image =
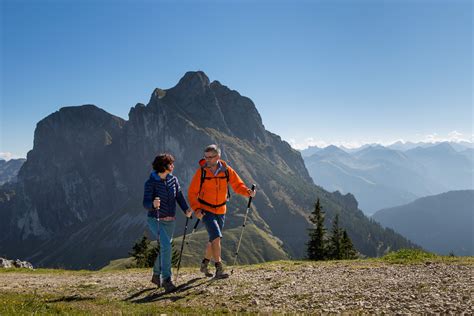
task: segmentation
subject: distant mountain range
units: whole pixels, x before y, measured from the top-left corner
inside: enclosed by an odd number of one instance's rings
[[[443,142],[424,146],[419,145],[410,149],[411,145],[407,146],[405,150],[397,150],[378,145],[368,145],[353,151],[349,152],[335,146],[329,146],[325,148],[308,148],[303,154],[306,166],[315,183],[320,185],[329,191],[337,191],[354,194],[360,204],[360,208],[367,214],[371,214],[380,209],[405,204],[421,197],[454,190],[473,189],[474,163],[473,154],[474,150],[466,144],[457,144],[455,150],[452,143]],[[400,147],[402,144],[394,144],[393,147]],[[312,156],[305,156],[310,152]]]
[[[384,146],[375,143],[371,144],[366,144],[359,147],[350,148],[343,146],[335,146],[348,153],[353,153],[364,149],[368,147],[373,147],[380,146],[395,150],[405,151],[419,147],[426,148],[435,146],[444,143],[448,143],[454,149],[459,152],[465,151],[470,152],[474,149],[474,143],[470,142],[463,141],[459,142],[415,142],[403,142],[399,141],[390,145]],[[326,147],[310,146],[308,148],[300,150],[303,157],[309,157],[315,153],[320,151]]]
[[[419,147],[425,148],[430,147],[432,147],[438,145],[442,143],[447,143],[457,151],[463,151],[467,149],[473,149],[474,147],[474,143],[465,141],[457,142],[452,141],[450,142],[416,142],[418,143],[410,142],[403,142],[399,141],[397,142],[392,144],[386,147],[391,149],[405,151]]]
[[[462,191],[452,191],[438,195],[430,196],[418,199],[411,203],[396,207],[384,209],[375,213],[372,218],[379,222],[383,225],[391,228],[428,250],[440,254],[447,255],[452,252],[456,255],[469,256],[474,256],[474,249],[473,245],[474,239],[474,190],[464,190]]]
[[[1,185],[7,182],[16,181],[17,175],[21,167],[26,160],[27,159],[11,159],[7,161],[0,159],[0,185]]]
[[[250,222],[256,225],[246,231],[248,240],[259,240],[246,246],[245,259],[247,263],[286,258],[304,258],[310,224],[308,217],[317,198],[321,200],[329,228],[336,214],[340,215],[340,225],[345,228],[358,251],[367,256],[378,256],[389,250],[415,246],[405,238],[368,218],[359,210],[357,200],[350,194],[330,193],[313,183],[300,154],[278,136],[266,130],[259,113],[251,100],[217,81],[210,82],[204,72],[187,72],[175,87],[166,90],[155,88],[148,105],[138,104],[131,108],[128,121],[112,115],[93,105],[63,108],[40,121],[35,129],[34,144],[18,174],[18,181],[0,186],[0,255],[27,259],[36,266],[76,268],[100,268],[111,260],[127,256],[134,243],[146,230],[146,213],[142,206],[143,184],[149,175],[152,161],[156,154],[165,151],[170,152],[176,157],[175,170],[183,188],[187,188],[202,156],[204,146],[216,142],[223,148],[223,157],[241,176],[248,185],[256,182],[258,191],[250,213]],[[247,200],[234,194],[229,204],[225,230],[234,232],[242,223]],[[185,217],[178,213],[176,236],[180,234]],[[232,251],[224,252],[224,260],[230,263]],[[194,249],[193,254],[200,256],[203,249]],[[235,249],[233,244],[227,244],[226,250]],[[236,238],[224,238],[224,242],[232,242]]]

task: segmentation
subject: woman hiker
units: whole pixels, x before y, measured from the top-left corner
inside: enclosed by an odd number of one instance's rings
[[[175,226],[176,212],[176,201],[187,217],[191,217],[193,212],[188,206],[182,192],[177,178],[172,175],[174,168],[174,157],[168,153],[164,153],[155,157],[152,165],[154,170],[147,181],[145,182],[144,191],[143,205],[148,211],[148,224],[149,228],[160,244],[160,250],[153,267],[153,275],[151,281],[159,287],[163,286],[166,292],[174,291],[176,287],[172,282],[171,277],[172,239]]]

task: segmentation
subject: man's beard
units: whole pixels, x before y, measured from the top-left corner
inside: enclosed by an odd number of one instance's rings
[[[205,163],[207,164],[207,167],[211,168],[217,166],[218,162],[213,163],[209,162]]]

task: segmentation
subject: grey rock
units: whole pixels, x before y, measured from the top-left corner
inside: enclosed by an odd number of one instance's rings
[[[9,260],[4,258],[0,258],[0,268],[22,268],[33,269],[33,265],[29,262],[25,261],[22,261],[18,259],[14,260]]]
[[[0,259],[0,268],[12,268],[13,266],[12,261],[7,259],[1,258]]]

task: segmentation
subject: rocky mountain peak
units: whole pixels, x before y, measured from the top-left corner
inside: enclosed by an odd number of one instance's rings
[[[200,87],[206,87],[210,85],[210,81],[207,75],[202,71],[190,71],[185,73],[185,74],[180,80],[176,86],[176,88],[183,88],[187,89],[192,88],[197,89]]]
[[[150,110],[158,112],[168,117],[172,117],[179,115],[198,126],[205,128],[212,128],[227,135],[245,139],[262,143],[265,141],[265,129],[260,116],[255,105],[249,98],[242,96],[239,92],[230,89],[216,80],[211,83],[207,75],[201,71],[196,71],[192,72],[187,72],[179,81],[177,85],[170,89],[164,90],[157,88],[152,95],[148,106]]]
[[[126,121],[110,114],[94,105],[87,105],[68,107],[64,107],[40,121],[35,129],[34,144],[34,151],[44,157],[50,155],[53,160],[58,153],[57,148],[62,148],[61,152],[68,153],[68,148],[75,152],[81,149],[93,152],[99,148],[110,144],[113,138],[119,134],[122,127]],[[30,157],[32,150],[28,155],[28,162],[34,157]]]
[[[174,99],[181,103],[191,100],[196,96],[200,95],[205,94],[209,87],[210,83],[209,79],[205,73],[201,71],[190,71],[185,73],[185,74],[174,87],[170,89],[164,90],[157,88],[152,95],[150,103],[156,102],[158,98],[159,99],[163,99],[166,95],[170,95],[172,99]]]
[[[342,204],[349,209],[353,210],[357,210],[358,208],[358,203],[356,199],[353,194],[349,193],[348,193],[344,195],[339,192],[340,191],[336,191],[332,193],[333,197],[339,201]]]

